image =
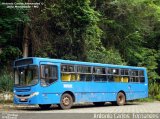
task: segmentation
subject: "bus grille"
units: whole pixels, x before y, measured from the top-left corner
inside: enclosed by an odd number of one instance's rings
[[[16,89],[16,92],[29,92],[31,90],[29,89]]]
[[[19,97],[27,97],[31,95],[29,95],[16,95]]]

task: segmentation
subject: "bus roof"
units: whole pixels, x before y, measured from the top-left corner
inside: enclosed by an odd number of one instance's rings
[[[15,62],[20,60],[27,59],[31,59],[31,58],[36,61],[47,62],[61,63],[66,64],[64,63],[68,64],[72,64],[83,65],[93,66],[97,66],[102,67],[100,66],[108,67],[119,68],[123,68],[138,69],[147,69],[144,67],[139,67],[131,66],[119,65],[111,64],[97,63],[90,62],[76,61],[69,60],[57,59],[46,58],[34,57],[28,57],[26,58],[22,58],[15,61]]]

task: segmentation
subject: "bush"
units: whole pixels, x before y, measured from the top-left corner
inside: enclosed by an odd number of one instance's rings
[[[160,101],[160,94],[156,96],[155,95],[155,99],[159,101]]]
[[[6,70],[1,71],[0,74],[0,93],[5,92],[12,92],[13,88],[13,81],[14,83],[13,78],[13,74],[9,72],[5,69]]]
[[[160,100],[160,84],[156,83],[157,82],[153,82],[149,84],[149,97]]]

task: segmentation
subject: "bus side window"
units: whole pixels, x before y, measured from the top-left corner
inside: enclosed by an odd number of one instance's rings
[[[145,82],[145,78],[144,77],[140,77],[139,79],[141,83],[144,83]]]
[[[113,82],[120,82],[120,77],[119,77],[119,69],[116,68],[109,68],[107,69],[107,75],[111,75],[111,76],[109,76],[109,81],[111,81],[112,82],[113,81]],[[111,77],[111,76],[113,76]],[[112,79],[111,79],[112,78]]]
[[[61,77],[62,79],[62,81],[71,81],[71,74],[68,74],[62,73]]]
[[[130,77],[125,76],[123,78],[122,76],[123,82],[128,82],[129,78]]]
[[[86,81],[92,81],[92,75],[90,74],[86,74]]]
[[[127,69],[123,69],[113,68],[109,68],[107,69],[107,73],[108,77],[107,75],[108,81],[113,82],[122,82],[126,83],[129,82],[129,70]]]
[[[62,73],[61,77],[62,79],[62,81],[75,81],[76,79],[76,74],[68,74]]]
[[[107,78],[109,82],[114,82],[113,77],[113,75],[108,75]]]
[[[75,81],[76,79],[76,74],[74,73],[72,74],[71,75],[71,81]]]
[[[121,80],[120,76],[114,76],[114,81],[117,82],[121,82]]]
[[[106,68],[107,80],[107,81],[111,82],[115,82],[114,81],[112,73],[112,69],[110,68]]]
[[[77,81],[80,81],[80,76],[81,75],[77,74]]]
[[[145,81],[144,75],[144,71],[142,70],[140,70],[139,73],[139,79],[140,83],[144,83]]]
[[[76,79],[76,70],[74,65],[68,64],[62,64],[61,67],[61,77],[62,81],[75,81]]]
[[[92,67],[88,66],[84,66],[78,65],[77,67],[77,71],[78,75],[77,76],[77,80],[82,81],[92,81]]]
[[[127,69],[120,69],[120,77],[119,81],[122,82],[126,83],[129,82],[129,70]]]
[[[93,67],[93,71],[94,81],[107,81],[106,72],[104,67]]]
[[[80,81],[85,81],[86,79],[85,74],[80,74]]]
[[[142,70],[130,70],[130,82],[142,83],[145,82],[144,73],[144,71]]]

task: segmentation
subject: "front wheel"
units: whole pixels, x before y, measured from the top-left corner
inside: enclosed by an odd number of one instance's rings
[[[66,93],[64,94],[63,94],[61,98],[60,105],[59,105],[61,109],[65,109],[63,110],[67,109],[70,109],[72,107],[73,103],[73,99],[71,95],[67,93]]]
[[[39,107],[44,110],[46,110],[50,108],[51,106],[51,104],[39,104]]]
[[[116,104],[119,106],[121,106],[125,104],[126,100],[125,94],[121,92],[120,91],[117,95]]]

